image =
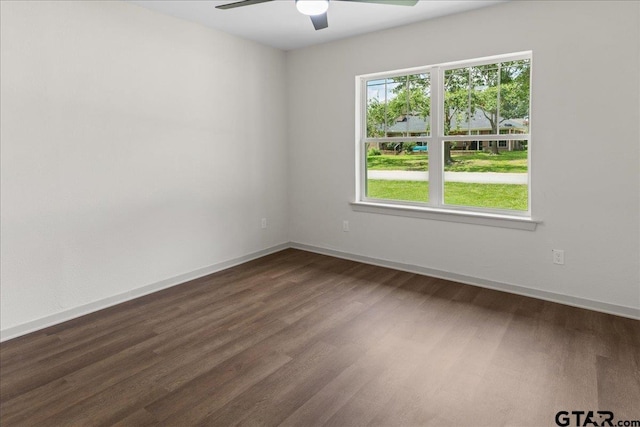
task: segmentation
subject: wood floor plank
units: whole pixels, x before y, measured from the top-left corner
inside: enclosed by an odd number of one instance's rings
[[[199,422],[204,425],[240,425],[244,424],[255,425],[278,424],[288,417],[296,408],[318,392],[327,383],[334,378],[347,367],[351,365],[358,356],[360,349],[352,348],[339,350],[334,346],[329,345],[321,341],[316,341],[311,343],[291,361],[246,392],[237,397],[227,405]]]
[[[553,425],[558,410],[613,410],[617,419],[640,420],[640,322],[633,320],[496,291],[292,249],[286,250],[0,344],[0,425],[5,426],[140,426],[147,425],[376,426],[469,425],[528,426]]]
[[[152,414],[142,408],[113,424],[114,427],[128,427],[133,426],[137,427],[154,426],[158,424],[159,422]]]
[[[96,348],[91,348],[87,350],[82,354],[73,357],[68,360],[59,361],[55,364],[49,365],[43,363],[35,369],[29,369],[27,374],[14,371],[11,376],[3,377],[2,381],[0,385],[2,400],[9,400],[24,393],[48,383],[101,360],[155,335],[153,332],[146,331],[132,333],[127,335],[122,335],[116,340],[108,342],[107,345],[102,345]]]
[[[249,388],[266,377],[279,368],[293,359],[276,351],[266,354],[250,350],[242,353],[202,375],[197,377],[163,397],[153,402],[146,407],[158,420],[162,420],[168,425],[184,423],[191,424],[206,417],[210,413],[220,408]]]
[[[323,425],[353,397],[371,378],[376,377],[386,370],[389,363],[389,358],[366,352],[361,358],[344,370],[317,393],[294,411],[280,425],[293,427],[300,426]]]
[[[21,425],[36,412],[43,420],[54,412],[49,412],[51,408],[56,406],[56,401],[63,399],[65,403],[74,401],[67,401],[67,396],[75,390],[74,386],[68,382],[63,377],[22,394],[10,400],[2,400],[0,408],[0,418],[1,424],[12,425]]]

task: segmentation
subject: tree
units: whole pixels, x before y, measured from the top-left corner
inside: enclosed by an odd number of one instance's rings
[[[399,117],[411,115],[421,117],[424,121],[430,114],[431,102],[429,92],[429,80],[419,75],[411,75],[393,79],[392,82],[397,84],[392,88],[392,92],[396,96],[389,101],[389,113],[394,120]]]
[[[452,134],[451,125],[455,117],[457,125],[462,121],[469,116],[469,91],[468,93],[469,80],[467,68],[460,70],[452,70],[445,73],[444,92],[444,114],[443,118],[444,134],[448,135]],[[444,160],[446,165],[450,164],[454,161],[451,155],[451,149],[455,142],[444,142]]]
[[[367,111],[367,127],[369,136],[384,136],[384,127],[392,124],[400,117],[409,115],[418,116],[424,119],[429,118],[430,110],[429,81],[418,75],[410,75],[391,79],[383,84],[386,92],[388,85],[392,85],[389,98],[386,103],[375,96],[368,100]],[[377,86],[382,84],[376,82]]]
[[[383,87],[389,98],[386,103],[377,97],[369,97],[367,108],[367,135],[375,137],[386,136],[386,128],[394,123],[401,117],[417,116],[425,120],[429,117],[431,104],[429,92],[429,80],[423,75],[410,75],[382,81],[375,81],[371,83],[371,87]],[[424,131],[428,131],[428,124],[427,124]]]
[[[523,60],[485,66],[471,67],[471,79],[473,86],[471,93],[471,111],[479,110],[489,122],[493,134],[499,134],[500,124],[506,120],[528,116],[529,106],[530,65],[528,60]],[[494,142],[491,147],[492,154],[499,154],[497,142]]]
[[[410,117],[421,117],[425,122],[425,127],[424,132],[429,131],[429,124],[427,119],[430,114],[430,109],[431,105],[429,81],[424,76],[416,75],[410,75],[393,79],[394,85],[391,92],[395,95],[389,102],[388,110],[393,122],[402,117],[409,126]],[[401,147],[407,152],[416,144],[414,143],[401,143]],[[405,136],[409,136],[408,128]]]
[[[458,132],[451,127],[454,122],[458,125],[465,120],[469,123],[478,110],[489,121],[492,134],[499,134],[501,122],[516,118],[527,118],[529,110],[530,60],[521,60],[502,63],[448,70],[445,72],[444,93],[444,109],[443,124],[445,135],[454,135]],[[377,137],[386,136],[386,128],[394,123],[400,117],[418,116],[427,121],[431,111],[430,82],[427,76],[417,74],[370,82],[372,88],[377,87],[384,90],[386,100],[381,101],[378,97],[369,98],[367,109],[367,135]],[[451,150],[454,142],[445,142],[444,147],[444,159],[446,164],[452,163]],[[492,153],[499,154],[498,145],[496,141],[491,145]]]
[[[367,108],[367,137],[380,137],[385,135],[385,125],[389,125],[386,115],[386,107],[385,103],[381,102],[376,98],[369,100]]]

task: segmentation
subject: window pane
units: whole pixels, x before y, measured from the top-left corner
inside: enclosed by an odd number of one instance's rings
[[[530,59],[447,70],[444,74],[444,114],[441,120],[445,135],[466,135],[525,134],[529,132],[529,100],[530,78]]]
[[[366,115],[367,137],[379,137],[384,136],[387,122],[386,93],[386,82],[386,79],[367,81],[367,110]]]
[[[409,105],[408,130],[410,136],[428,136],[431,134],[430,129],[430,105],[431,101],[430,84],[430,77],[427,73],[408,76],[408,87],[410,95],[408,101]]]
[[[390,137],[417,136],[430,136],[430,83],[428,74],[419,74],[417,75],[401,76],[388,80],[387,84],[388,114],[390,122],[386,130],[386,136]]]
[[[469,125],[470,129],[480,134],[497,134],[499,121],[498,101],[499,79],[498,64],[492,64],[488,65],[471,67],[471,77],[473,88],[471,96],[471,119]]]
[[[417,202],[428,202],[428,146],[426,142],[409,142],[399,143],[366,143],[366,196],[370,198]]]
[[[391,137],[408,136],[408,120],[410,108],[408,92],[408,76],[400,76],[391,79],[387,79],[387,88],[388,114],[389,122],[385,136]]]
[[[451,205],[527,211],[528,207],[528,141],[456,141],[454,142],[444,142],[443,150],[445,163],[444,182],[444,204]],[[497,150],[499,154],[493,154]]]
[[[429,136],[430,88],[429,76],[425,74],[420,75],[400,76],[392,78],[367,81],[367,137]]]
[[[444,114],[441,120],[444,132],[444,135],[464,135],[469,134],[469,127],[468,118],[470,114],[470,101],[471,97],[469,68],[460,68],[458,69],[446,70],[444,76]]]
[[[400,96],[406,87],[406,77],[398,77],[396,78],[390,78],[386,80],[387,120],[388,118],[386,136],[398,136],[396,135],[391,135],[390,128],[400,120],[400,116],[406,114],[407,107],[406,104],[406,98]],[[401,131],[400,134],[404,135],[406,128],[406,124],[402,122],[400,127]]]
[[[514,133],[529,133],[530,75],[530,60],[522,60],[502,63],[500,74],[500,118],[501,116],[500,131],[501,134]]]

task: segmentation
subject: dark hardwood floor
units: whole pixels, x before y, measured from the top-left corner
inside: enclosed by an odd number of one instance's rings
[[[1,426],[188,425],[387,426],[437,425],[468,426],[554,426],[557,411],[613,411],[616,420],[640,420],[640,322],[539,300],[295,250],[287,250],[1,344],[0,419]]]

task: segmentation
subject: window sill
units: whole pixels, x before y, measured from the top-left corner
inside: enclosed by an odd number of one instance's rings
[[[353,211],[417,218],[471,224],[522,230],[530,231],[534,231],[541,221],[534,220],[530,218],[515,216],[493,214],[455,210],[420,207],[359,201],[350,203]]]

